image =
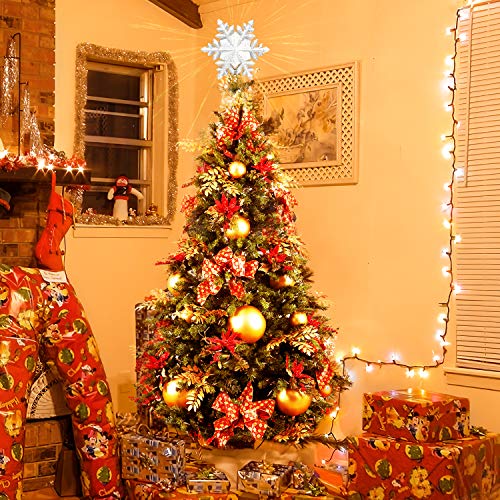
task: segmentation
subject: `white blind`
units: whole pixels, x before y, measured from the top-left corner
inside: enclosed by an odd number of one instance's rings
[[[465,176],[456,182],[454,199],[456,234],[460,234],[462,241],[455,246],[455,280],[463,289],[456,297],[457,341],[457,366],[500,371],[500,0],[493,0],[461,11],[457,35],[459,39],[457,47],[456,70],[455,74],[457,89],[455,97],[456,112],[455,116],[459,123],[456,133],[456,167],[464,168]]]

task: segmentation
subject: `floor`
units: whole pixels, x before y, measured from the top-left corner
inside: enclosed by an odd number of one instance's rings
[[[58,496],[56,492],[51,487],[46,489],[29,492],[25,492],[22,497],[23,500],[57,500],[63,497]],[[79,500],[79,497],[64,497],[65,500]]]

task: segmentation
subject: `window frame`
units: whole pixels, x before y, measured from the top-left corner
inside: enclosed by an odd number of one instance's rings
[[[500,64],[500,53],[493,44],[490,31],[494,28],[497,35],[500,31],[500,0],[492,0],[488,2],[480,2],[459,11],[456,37],[454,117],[456,121],[455,151],[456,167],[463,170],[464,176],[456,179],[454,191],[455,234],[460,235],[460,243],[455,244],[454,271],[455,278],[462,291],[455,298],[455,331],[456,335],[455,368],[447,369],[447,378],[450,384],[470,379],[463,384],[477,388],[478,378],[490,380],[495,389],[500,383],[500,364],[497,352],[500,351],[500,335],[495,325],[490,325],[495,316],[493,311],[500,303],[496,296],[500,295],[500,278],[496,286],[488,274],[490,263],[486,263],[484,253],[488,253],[493,240],[500,235],[493,222],[485,219],[485,212],[500,214],[500,201],[485,195],[490,188],[483,179],[488,172],[494,173],[494,159],[484,159],[491,154],[500,159],[500,149],[493,151],[491,134],[500,118],[500,106],[495,103],[496,115],[491,119],[492,107],[485,107],[485,99],[490,99],[491,64]],[[484,13],[476,32],[473,28],[474,10],[483,11],[489,9],[493,4],[495,11],[485,34]],[[488,259],[500,258],[500,249],[492,253]],[[500,90],[500,85],[496,84],[496,91]],[[484,60],[486,54],[489,60]]]
[[[85,158],[85,121],[87,97],[87,81],[88,71],[96,63],[104,65],[108,63],[114,67],[119,66],[128,67],[137,67],[139,71],[149,68],[155,76],[150,85],[158,85],[158,92],[154,92],[151,105],[160,110],[160,113],[155,112],[151,119],[150,139],[155,146],[152,150],[150,169],[146,174],[146,181],[131,178],[131,183],[141,186],[147,186],[152,200],[157,204],[160,212],[167,219],[167,223],[171,225],[176,209],[178,154],[177,150],[178,136],[178,84],[176,67],[170,55],[166,52],[154,52],[132,51],[108,48],[86,43],[77,45],[75,80],[76,80],[74,154],[81,158]],[[146,185],[149,176],[150,185]]]

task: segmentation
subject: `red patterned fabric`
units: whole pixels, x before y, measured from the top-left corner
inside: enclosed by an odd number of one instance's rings
[[[364,394],[363,401],[363,430],[372,433],[419,442],[435,442],[468,437],[470,433],[469,426],[470,407],[468,398],[417,390],[411,392],[404,390],[396,391],[384,391]]]
[[[244,294],[244,288],[241,282],[235,278],[243,277],[246,278],[252,278],[257,270],[259,262],[255,260],[246,262],[244,255],[234,255],[230,247],[226,247],[220,250],[212,260],[204,259],[202,266],[202,278],[204,281],[200,283],[197,289],[197,301],[200,305],[204,304],[209,295],[214,295],[218,293],[222,287],[224,281],[221,274],[224,269],[228,269],[233,276],[228,283],[231,293],[241,300]]]
[[[488,500],[495,485],[500,482],[500,435],[492,434],[478,439],[472,438],[440,443],[415,443],[393,439],[367,433],[349,440],[349,467],[348,498],[357,499],[366,498],[382,500],[432,499],[465,500],[465,499]]]
[[[65,273],[48,274],[38,269],[14,267],[0,264],[0,476],[0,498],[18,499],[22,490],[24,424],[26,416],[26,398],[38,353],[49,364],[55,366],[64,382],[67,403],[72,412],[72,418],[75,441],[82,469],[82,483],[84,494],[93,499],[122,498],[117,441],[112,403],[104,369],[100,359],[98,349],[86,316],[72,286],[65,279]]]
[[[221,392],[214,401],[212,408],[227,415],[219,419],[214,422],[215,433],[211,440],[215,440],[220,448],[224,447],[234,433],[234,429],[246,427],[251,433],[255,440],[261,439],[264,435],[268,424],[264,421],[271,417],[274,410],[275,401],[270,399],[253,402],[253,388],[251,382],[249,382],[239,398],[237,404],[233,402],[227,393]]]

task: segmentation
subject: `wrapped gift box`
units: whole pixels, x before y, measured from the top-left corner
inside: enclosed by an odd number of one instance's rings
[[[282,493],[289,486],[293,470],[293,466],[278,464],[272,464],[264,462],[251,461],[238,471],[238,489],[248,493],[252,493],[261,496],[273,498],[280,498]]]
[[[207,467],[195,472],[187,472],[186,477],[186,489],[191,493],[228,493],[230,489],[230,483],[226,475],[221,471],[219,471],[212,467]]]
[[[364,394],[363,401],[363,430],[371,433],[419,442],[436,442],[462,438],[470,436],[469,419],[469,400],[465,398],[417,390],[400,390],[396,391],[386,391]]]
[[[371,434],[364,434],[358,437],[350,438],[349,451],[349,465],[347,490],[349,499],[371,498],[399,500],[411,498],[461,500],[469,499],[480,500],[490,499],[494,487],[500,480],[500,435],[492,434],[479,438],[470,438],[442,443],[413,443]]]
[[[137,480],[130,479],[125,481],[125,485],[127,493],[127,498],[130,500],[162,500],[167,499],[216,500],[238,500],[238,496],[233,493],[210,493],[208,494],[188,492],[185,487],[181,487],[173,491],[165,491],[159,484],[149,483]]]
[[[136,479],[148,482],[161,482],[165,488],[172,490],[184,482],[185,450],[184,441],[179,439],[162,439],[150,437],[135,433],[129,433],[121,436],[122,475],[124,479]]]

